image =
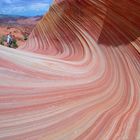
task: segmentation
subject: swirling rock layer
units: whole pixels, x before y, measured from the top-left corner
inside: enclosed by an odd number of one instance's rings
[[[140,2],[137,0],[124,0],[120,1],[110,0],[56,0],[48,12],[33,31],[25,45],[16,50],[0,47],[0,140],[140,140]]]

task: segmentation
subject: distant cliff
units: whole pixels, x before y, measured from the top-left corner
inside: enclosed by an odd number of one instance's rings
[[[29,17],[12,15],[14,16],[10,15],[6,15],[0,14],[0,25],[35,25],[37,22],[38,21],[43,17],[41,16]]]

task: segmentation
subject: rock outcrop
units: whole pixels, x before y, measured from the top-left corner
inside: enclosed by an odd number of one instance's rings
[[[3,140],[140,140],[140,23],[140,3],[136,0],[124,0],[120,1],[112,0],[56,0],[49,11],[34,29],[25,45],[16,50],[3,47],[0,47],[0,139]]]

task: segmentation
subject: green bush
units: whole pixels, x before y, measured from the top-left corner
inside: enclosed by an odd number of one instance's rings
[[[0,39],[0,44],[3,45],[4,45],[5,37],[6,36],[2,36]]]
[[[12,43],[12,47],[15,48],[17,48],[18,47],[16,39],[14,39]]]
[[[1,39],[0,41],[0,45],[4,45],[4,43]]]

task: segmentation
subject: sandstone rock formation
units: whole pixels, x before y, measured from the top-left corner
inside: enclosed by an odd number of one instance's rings
[[[136,0],[124,0],[120,1],[112,0],[56,0],[48,12],[35,28],[29,38],[25,45],[16,50],[3,47],[0,47],[0,139],[3,140],[140,140],[140,23],[140,2]]]

